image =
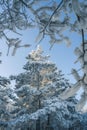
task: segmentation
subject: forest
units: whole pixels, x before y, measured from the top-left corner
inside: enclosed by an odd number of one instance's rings
[[[11,56],[15,56],[18,50],[19,54],[20,52],[19,48],[30,48],[34,44],[22,44],[23,32],[28,29],[32,30],[30,31],[38,30],[38,34],[35,38],[36,47],[27,54],[25,58],[26,62],[23,66],[23,71],[16,75],[12,74],[8,77],[0,75],[0,130],[87,130],[87,42],[86,38],[87,34],[87,0],[0,0],[0,40],[4,40],[7,47],[7,52],[6,56],[9,57],[11,50]],[[72,67],[70,75],[74,75],[75,83],[71,83],[69,79],[67,79],[63,71],[58,68],[56,64],[50,59],[51,55],[45,53],[43,48],[41,44],[45,38],[48,45],[44,43],[44,47],[50,45],[50,52],[54,46],[63,43],[67,46],[71,46],[73,44],[72,41],[75,37],[69,37],[72,33],[77,36],[77,34],[80,38],[75,40],[80,41],[74,51],[73,55],[75,54],[77,58],[74,64],[80,63],[80,67],[77,69]],[[79,100],[76,96],[77,93],[82,87],[83,91]],[[0,53],[0,64],[2,64],[3,60],[2,58],[4,51]],[[57,61],[61,63],[61,59]],[[68,63],[66,61],[66,66]]]

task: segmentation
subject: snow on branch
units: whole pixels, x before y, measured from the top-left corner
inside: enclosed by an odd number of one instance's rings
[[[67,111],[68,113],[67,107],[68,103],[63,101],[63,102],[58,99],[59,98],[53,98],[55,99],[50,99],[45,101],[47,105],[45,105],[47,106],[43,108],[38,110],[35,112],[29,115],[30,114],[24,114],[24,115],[14,119],[13,120],[8,122],[8,127],[10,128],[14,127],[15,128],[20,128],[22,123],[25,125],[28,123],[30,127],[31,125],[32,120],[34,122],[38,120],[39,118],[42,119],[43,119],[44,116],[44,120],[48,120],[47,119],[48,114],[55,113],[60,110],[64,111],[63,110],[64,108],[66,112]]]

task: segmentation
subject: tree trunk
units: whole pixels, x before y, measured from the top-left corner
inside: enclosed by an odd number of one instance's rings
[[[36,130],[40,130],[40,117],[36,122]]]

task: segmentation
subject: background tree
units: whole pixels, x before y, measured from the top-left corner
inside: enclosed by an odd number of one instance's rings
[[[1,77],[0,75],[0,130],[5,129],[2,127],[6,125],[7,124],[1,122],[5,121],[5,122],[10,120],[11,118],[12,120],[12,116],[11,112],[13,108],[14,100],[13,102],[13,97],[15,97],[14,94],[13,89],[11,89],[10,82],[10,80],[4,77]]]
[[[52,97],[52,100],[56,98],[57,100],[58,98],[58,96],[67,88],[71,87],[68,80],[64,78],[64,76],[60,70],[59,72],[55,64],[49,61],[49,56],[44,56],[42,49],[39,45],[37,48],[37,49],[30,52],[27,58],[28,61],[27,62],[23,67],[26,71],[22,73],[17,76],[13,76],[9,77],[12,79],[16,79],[16,85],[15,83],[16,89],[15,91],[18,97],[18,98],[15,105],[17,106],[18,110],[16,114],[16,117],[19,117],[25,114],[30,114],[37,111],[37,110],[42,109],[43,109],[44,105],[44,101],[46,100],[50,100]],[[36,122],[36,130],[41,130],[42,124],[42,119],[38,118],[38,119]],[[50,118],[50,114],[48,117],[48,122],[47,127],[51,127],[49,123]]]
[[[1,8],[1,13],[0,17],[1,29],[0,34],[1,38],[4,37],[7,41],[8,46],[8,50],[7,55],[8,55],[10,47],[13,46],[14,46],[13,55],[14,55],[17,48],[22,47],[18,44],[22,41],[18,38],[9,38],[7,34],[6,33],[8,30],[19,34],[20,30],[23,30],[29,27],[29,28],[34,27],[38,27],[39,31],[39,33],[36,39],[36,42],[40,43],[42,39],[46,36],[49,36],[50,40],[49,43],[51,44],[51,48],[55,43],[59,43],[57,44],[64,42],[68,45],[70,45],[71,41],[70,37],[66,35],[65,31],[67,31],[67,35],[70,32],[76,32],[82,36],[82,42],[81,40],[82,45],[82,49],[78,51],[81,51],[81,53],[77,52],[75,52],[79,54],[78,59],[79,60],[83,62],[82,65],[83,71],[85,71],[81,78],[81,80],[80,87],[82,82],[85,85],[82,85],[85,90],[83,91],[85,91],[83,95],[86,97],[86,87],[85,87],[87,83],[86,64],[86,44],[85,35],[87,31],[87,16],[86,18],[87,13],[86,6],[87,6],[87,2],[84,0],[82,2],[79,0],[62,0],[58,1],[54,0],[48,0],[44,1],[36,0],[29,0],[31,1],[25,0],[16,0],[18,1],[13,0],[3,1],[3,0],[0,2]],[[80,86],[75,84],[75,88],[78,90],[76,86]],[[29,45],[25,45],[25,47],[31,46]],[[84,58],[79,58],[79,56],[83,57]],[[71,97],[73,95],[72,93]],[[86,98],[85,97],[85,99],[86,102]],[[84,9],[84,13],[83,11]]]
[[[76,83],[71,89],[68,89],[68,93],[67,96],[65,91],[60,97],[62,96],[62,99],[66,99],[74,95],[80,87],[82,85],[84,89],[84,93],[81,99],[80,105],[79,103],[77,107],[78,110],[82,109],[82,108],[86,101],[87,95],[87,89],[86,91],[87,81],[87,56],[86,52],[87,48],[86,43],[85,36],[87,29],[87,16],[86,18],[87,12],[87,4],[86,0],[81,1],[79,0],[61,0],[59,4],[58,1],[54,0],[55,1],[48,0],[41,2],[43,1],[37,0],[29,0],[31,1],[25,0],[16,0],[18,1],[12,0],[1,0],[0,3],[0,12],[1,10],[0,17],[0,38],[4,37],[7,41],[8,49],[7,55],[9,54],[9,50],[12,46],[14,47],[13,54],[14,55],[17,48],[21,47],[22,46],[18,44],[22,41],[18,38],[9,38],[7,34],[8,31],[13,32],[21,36],[20,31],[29,27],[29,28],[34,27],[38,27],[39,29],[39,33],[36,39],[36,43],[40,43],[42,39],[46,36],[49,36],[50,40],[51,47],[56,43],[60,43],[65,42],[68,46],[71,42],[70,37],[65,34],[65,31],[70,32],[76,32],[82,36],[81,46],[81,50],[80,47],[76,48],[75,53],[78,57],[77,61],[75,62],[80,61],[82,66],[81,67],[83,71],[83,75],[79,76],[78,72],[74,69],[72,71],[75,77],[77,82]],[[25,115],[16,120],[15,118],[14,122],[9,122],[13,124],[11,124],[7,123],[11,126],[16,124],[24,121],[31,118],[32,120],[32,114],[30,118],[29,114],[27,119]],[[35,77],[39,77],[38,80],[41,78],[37,70],[37,76]],[[38,90],[40,91],[39,85],[35,85],[38,86]],[[31,45],[25,45],[25,47],[29,46]],[[48,110],[51,112],[49,108]],[[43,89],[43,88],[44,87],[40,88]],[[49,113],[46,114],[49,115]],[[47,78],[49,77],[48,75]],[[52,111],[53,113],[53,108]],[[36,114],[35,112],[34,115]]]
[[[30,114],[23,114],[18,117],[14,118],[14,119],[9,121],[8,124],[6,121],[7,127],[7,129],[14,129],[12,130],[18,129],[18,130],[22,129],[26,130],[28,129],[32,130],[36,130],[36,124],[38,123],[36,123],[39,118],[40,118],[40,123],[41,125],[40,130],[47,130],[48,127],[50,130],[67,129],[77,129],[78,127],[78,130],[86,128],[86,124],[84,127],[82,123],[83,119],[84,121],[84,125],[85,124],[87,120],[86,117],[84,120],[82,116],[83,115],[81,115],[75,111],[74,106],[75,108],[75,104],[74,104],[71,102],[63,101],[55,97],[53,97],[49,99],[44,101],[44,107],[42,109],[38,109],[38,110]]]

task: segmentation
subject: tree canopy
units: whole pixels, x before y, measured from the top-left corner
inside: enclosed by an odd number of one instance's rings
[[[3,129],[9,130],[11,129],[16,130],[14,129],[20,130],[24,129],[25,130],[29,130],[27,129],[34,130],[48,130],[68,129],[72,127],[74,128],[73,123],[77,125],[78,127],[82,127],[81,122],[82,122],[81,117],[82,117],[79,113],[75,111],[75,105],[77,104],[77,100],[74,97],[64,101],[59,98],[59,96],[62,92],[71,87],[71,85],[68,80],[64,77],[64,74],[62,74],[62,71],[58,70],[55,64],[50,61],[49,62],[49,57],[48,55],[44,55],[42,50],[40,46],[38,46],[36,50],[31,51],[27,57],[27,62],[24,66],[25,71],[17,76],[10,76],[11,80],[15,80],[16,81],[15,88],[12,90],[9,86],[9,80],[2,77],[3,84],[1,86],[1,92],[2,98],[0,97],[2,99],[0,111],[1,113],[0,128]],[[4,84],[6,84],[5,89],[2,89]]]
[[[12,55],[15,55],[16,49],[17,49],[21,47],[30,47],[30,45],[29,44],[21,45],[21,39],[18,37],[20,36],[22,37],[21,31],[26,29],[29,28],[34,29],[32,28],[37,28],[38,30],[38,34],[36,38],[36,43],[39,44],[46,36],[49,37],[50,49],[53,45],[62,43],[66,43],[66,45],[70,45],[71,44],[71,40],[68,34],[73,32],[76,33],[81,36],[81,41],[80,46],[75,49],[75,53],[77,57],[77,59],[75,63],[80,62],[81,64],[81,69],[83,73],[80,77],[78,70],[72,69],[72,72],[71,72],[74,76],[76,80],[76,82],[74,86],[73,84],[73,88],[69,89],[61,95],[62,99],[66,99],[76,94],[76,93],[80,87],[83,87],[84,91],[80,103],[77,107],[78,111],[79,109],[80,111],[85,104],[87,99],[87,42],[86,38],[87,28],[87,1],[85,0],[58,0],[60,1],[54,0],[1,0],[0,3],[0,38],[4,38],[6,39],[6,43],[8,46],[7,56],[11,47],[14,47]],[[10,38],[7,34],[11,32],[15,33],[19,36],[15,38]]]

